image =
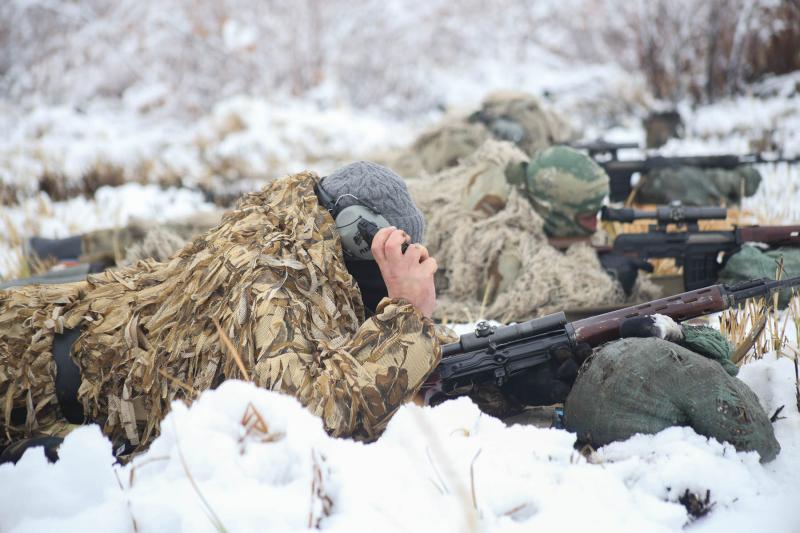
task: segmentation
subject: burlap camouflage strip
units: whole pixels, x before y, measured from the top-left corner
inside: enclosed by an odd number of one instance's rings
[[[54,364],[50,353],[54,332],[79,326],[84,330],[72,350],[83,377],[78,396],[89,419],[100,422],[109,437],[145,446],[158,432],[158,425],[174,399],[192,400],[195,393],[242,375],[222,345],[212,319],[216,318],[239,351],[250,376],[259,386],[292,394],[322,419],[330,434],[370,439],[379,435],[393,412],[419,387],[441,356],[435,325],[405,301],[384,299],[374,316],[365,322],[360,294],[344,264],[339,238],[330,214],[319,206],[312,187],[319,177],[312,173],[302,173],[273,182],[258,193],[248,194],[218,226],[193,240],[168,262],[141,261],[130,267],[91,276],[88,281],[62,286],[34,286],[0,292],[0,396],[4,401],[4,440],[28,435],[60,419],[53,389]],[[25,406],[29,415],[25,424],[12,424],[11,410]]]

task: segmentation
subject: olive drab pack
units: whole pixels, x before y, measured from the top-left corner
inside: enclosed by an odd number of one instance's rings
[[[61,413],[54,386],[53,340],[56,333],[77,328],[81,332],[70,351],[81,372],[77,397],[88,420],[98,422],[113,441],[145,446],[158,434],[158,426],[173,400],[192,401],[198,393],[231,378],[246,378],[221,340],[215,319],[238,351],[248,377],[259,386],[295,395],[310,411],[322,418],[325,428],[331,435],[376,439],[395,410],[415,392],[440,359],[439,335],[432,322],[404,300],[383,299],[372,318],[364,321],[364,309],[359,290],[345,266],[338,234],[330,214],[320,206],[313,188],[319,177],[307,172],[276,180],[259,192],[249,194],[213,228],[192,240],[168,261],[141,260],[132,266],[89,276],[86,281],[62,285],[38,285],[0,291],[0,392],[4,430],[0,443],[42,432],[59,422]]]
[[[729,442],[741,451],[757,451],[763,462],[773,460],[780,450],[769,416],[763,411],[755,394],[741,381],[723,371],[719,362],[676,344],[657,338],[626,338],[606,344],[591,356],[583,365],[565,404],[565,428],[577,433],[578,439],[597,447],[616,441],[625,440],[637,433],[653,434],[675,425],[692,427],[698,434]],[[704,345],[695,338],[694,349]],[[711,342],[704,346],[719,345]]]
[[[564,146],[555,146],[537,153],[528,165],[525,174],[519,176],[521,189],[533,208],[544,220],[544,229],[549,237],[575,237],[592,235],[596,231],[598,214],[604,199],[609,194],[609,178],[603,169],[588,156],[574,149]],[[509,173],[509,179],[516,179]]]
[[[732,205],[741,203],[742,193],[746,197],[755,194],[761,182],[761,175],[754,167],[743,166],[733,169],[703,168],[687,166],[655,169],[641,178],[641,183],[637,186],[636,201],[642,203],[665,204],[676,202],[691,206],[722,205]]]

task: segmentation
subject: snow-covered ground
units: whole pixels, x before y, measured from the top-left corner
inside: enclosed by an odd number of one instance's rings
[[[244,179],[259,182],[312,165],[321,172],[331,171],[336,161],[375,150],[396,147],[412,140],[408,126],[389,119],[355,111],[345,106],[324,109],[296,99],[282,101],[236,96],[218,102],[208,113],[193,122],[167,116],[151,117],[140,112],[140,105],[126,100],[114,103],[102,101],[80,110],[64,106],[42,106],[8,124],[9,133],[0,149],[0,182],[28,194],[38,189],[38,177],[45,175],[56,177],[67,186],[77,186],[92,172],[126,181],[162,183],[180,183],[186,186],[231,185],[233,181]]]
[[[783,450],[775,461],[762,466],[756,453],[738,453],[729,445],[702,437],[687,428],[674,427],[652,436],[641,435],[599,449],[587,458],[573,448],[575,436],[567,431],[516,425],[509,427],[480,411],[465,397],[429,409],[408,405],[400,409],[381,438],[371,445],[329,437],[323,432],[320,420],[307,413],[294,399],[233,380],[203,394],[190,408],[177,401],[149,451],[124,467],[112,464],[111,445],[94,425],[79,429],[66,438],[59,463],[49,465],[40,450],[29,452],[16,466],[0,465],[0,530],[9,532],[74,531],[302,531],[313,529],[336,531],[595,531],[625,533],[692,531],[703,532],[761,531],[795,533],[799,530],[800,416],[795,408],[794,369],[790,359],[770,357],[743,367],[741,377],[757,392],[769,414],[783,404],[785,417],[774,424]],[[678,500],[687,490],[712,504],[710,514],[694,521]]]

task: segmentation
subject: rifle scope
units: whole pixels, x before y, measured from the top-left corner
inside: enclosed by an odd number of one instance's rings
[[[606,206],[602,207],[601,216],[602,220],[627,223],[642,219],[655,219],[659,225],[674,224],[696,224],[698,220],[710,220],[714,219],[723,220],[727,218],[727,209],[723,207],[687,207],[679,205],[668,205],[666,206],[657,206],[654,211],[641,210],[630,208],[610,208]]]

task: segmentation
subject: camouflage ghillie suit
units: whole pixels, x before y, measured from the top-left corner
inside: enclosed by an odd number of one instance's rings
[[[97,421],[113,440],[145,446],[158,434],[158,425],[174,399],[188,400],[226,379],[244,377],[223,344],[213,320],[217,320],[239,352],[248,376],[259,386],[295,395],[312,412],[320,416],[330,435],[375,439],[394,411],[419,387],[441,356],[434,324],[406,301],[383,299],[374,316],[365,321],[360,291],[345,267],[339,237],[330,214],[319,205],[313,188],[318,179],[313,173],[302,173],[273,182],[258,193],[247,195],[217,226],[192,241],[167,262],[141,261],[130,267],[91,276],[88,281],[56,286],[32,286],[0,292],[0,394],[4,429],[0,442],[45,431],[61,419],[53,387],[55,368],[51,351],[55,332],[77,327],[82,331],[71,352],[82,373],[78,398],[89,421]]]
[[[554,113],[544,108],[536,97],[528,93],[509,91],[498,91],[488,95],[483,101],[481,110],[472,115],[471,120],[483,123],[496,139],[514,142],[524,153],[531,155],[549,146],[568,141],[570,136],[569,128],[564,120]]]
[[[684,167],[666,168],[655,170],[642,177],[642,182],[637,186],[636,201],[641,203],[666,204],[676,201],[689,206],[727,205],[740,204],[743,193],[746,198],[755,194],[762,180],[760,173],[755,168],[745,166],[730,170],[722,169],[707,169],[685,166]]]
[[[110,265],[126,266],[141,258],[152,258],[163,261],[179,250],[185,242],[219,223],[222,213],[218,211],[197,213],[179,220],[158,224],[143,220],[135,219],[125,227],[97,230],[63,239],[50,239],[34,237],[29,240],[29,253],[37,255],[39,259],[44,260],[51,256],[57,259],[72,259],[82,263],[99,263]]]
[[[484,100],[481,109],[465,117],[451,117],[419,136],[407,150],[392,158],[388,165],[404,177],[409,178],[433,174],[455,166],[490,139],[512,142],[528,156],[551,145],[569,140],[571,133],[565,122],[554,113],[544,109],[537,97],[530,94],[506,91],[489,94]]]
[[[407,151],[401,154],[391,165],[401,176],[410,177],[418,176],[425,173],[435,173],[458,164],[459,160],[470,155],[491,135],[481,124],[472,124],[460,119],[446,119],[436,127],[421,134]]]
[[[524,189],[508,184],[507,175],[510,169],[525,171],[526,155],[511,142],[490,140],[456,166],[425,180],[409,180],[408,185],[428,223],[426,246],[437,259],[439,266],[436,276],[437,294],[436,317],[445,320],[472,321],[479,317],[505,321],[521,321],[566,308],[608,305],[626,302],[626,297],[619,283],[604,271],[595,251],[585,243],[575,243],[564,253],[549,245],[543,216],[550,212],[562,214],[567,212],[554,209],[540,213],[533,209]],[[582,182],[579,192],[586,191],[602,200],[595,190],[609,187],[607,175],[592,176],[596,183]],[[636,300],[652,300],[657,294],[640,283],[631,297]],[[564,209],[583,203],[574,195],[566,194],[569,204]],[[580,220],[571,214],[574,227],[568,234],[575,235]],[[570,150],[570,155],[592,162],[586,155]],[[599,201],[592,215],[596,219]],[[567,181],[579,179],[567,177]]]
[[[637,433],[653,434],[672,426],[689,426],[702,435],[729,442],[742,451],[757,450],[764,462],[772,460],[780,450],[769,417],[762,409],[756,396],[743,382],[733,377],[739,371],[728,359],[731,349],[719,332],[703,327],[681,326],[685,337],[679,344],[656,338],[628,338],[608,343],[595,352],[583,365],[565,404],[565,428],[577,433],[578,439],[597,447],[616,441],[625,440]]]

